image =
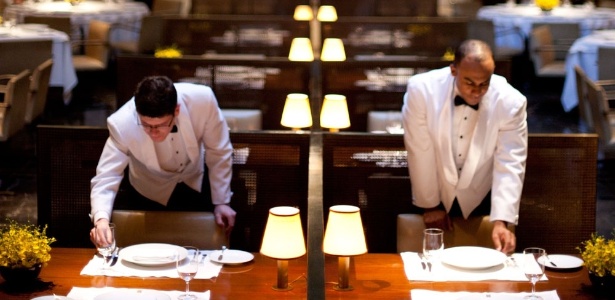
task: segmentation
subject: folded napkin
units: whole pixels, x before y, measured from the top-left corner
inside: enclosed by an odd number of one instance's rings
[[[78,300],[94,300],[98,296],[113,292],[123,293],[125,292],[126,297],[121,299],[113,299],[116,300],[122,300],[135,297],[130,297],[130,295],[134,293],[149,292],[159,292],[163,293],[167,295],[172,299],[178,299],[179,295],[184,294],[186,291],[162,291],[147,289],[114,288],[109,287],[99,288],[87,288],[73,287],[69,293],[68,292],[67,298]],[[210,291],[200,292],[191,291],[192,294],[196,295],[198,300],[210,300]]]
[[[80,275],[87,275],[98,276],[102,275],[116,277],[160,277],[179,278],[176,268],[174,263],[167,264],[156,266],[143,266],[135,264],[119,259],[116,264],[108,269],[102,270],[103,258],[95,255],[82,270]],[[223,264],[210,261],[208,254],[203,260],[195,277],[195,279],[210,279],[218,276],[223,265]],[[202,251],[202,253],[207,253],[212,251]]]
[[[416,252],[402,252],[401,256],[404,263],[404,267],[406,275],[409,280],[422,281],[471,281],[494,280],[521,281],[529,281],[523,272],[512,260],[502,265],[484,269],[465,269],[457,268],[435,261],[433,263],[431,272],[422,268],[421,261]],[[519,262],[521,254],[513,254],[513,258]],[[547,280],[547,276],[543,276],[540,280]]]
[[[532,294],[528,292],[516,293],[505,293],[499,292],[495,293],[491,292],[443,292],[418,289],[413,289],[411,292],[411,299],[416,300],[433,300],[431,299],[446,300],[473,299],[505,300],[522,299],[526,296]],[[536,295],[541,296],[543,300],[558,300],[560,299],[556,291],[552,290],[553,291],[536,292]]]

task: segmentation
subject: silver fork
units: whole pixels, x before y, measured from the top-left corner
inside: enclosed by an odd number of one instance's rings
[[[226,246],[222,246],[222,249],[219,256],[218,255],[218,260],[222,260],[224,251],[227,249]]]
[[[431,272],[432,266],[431,262],[426,258],[424,254],[420,253],[419,256],[421,259],[421,263],[423,267],[424,271],[427,268],[429,272]]]

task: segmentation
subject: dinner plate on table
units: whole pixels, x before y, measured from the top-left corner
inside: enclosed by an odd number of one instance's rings
[[[136,290],[116,290],[118,291],[113,291],[102,294],[95,297],[94,300],[171,300],[170,296],[164,293],[156,291]]]
[[[452,247],[443,250],[441,257],[442,263],[459,268],[468,269],[485,269],[500,265],[506,262],[507,256],[503,253],[493,249],[489,248],[469,246],[462,246],[460,247]]]
[[[120,259],[142,266],[158,266],[173,263],[176,261],[175,256],[179,250],[180,259],[184,259],[188,255],[188,251],[185,248],[175,245],[160,243],[146,243],[144,244],[139,244],[127,247],[121,250],[119,256]]]
[[[560,270],[567,270],[574,269],[582,267],[583,263],[582,259],[575,256],[554,254],[548,254],[547,258],[543,257],[539,257],[538,260],[539,263],[545,265],[545,267],[549,269]]]
[[[74,300],[71,298],[69,298],[65,296],[61,296],[55,295],[57,296],[52,295],[48,295],[46,296],[42,296],[30,299],[33,300]]]
[[[222,250],[218,250],[214,251],[209,254],[210,261],[219,263],[232,265],[233,264],[240,264],[248,262],[253,260],[254,256],[252,253],[239,250],[227,249],[222,252]],[[220,260],[220,254],[222,254],[222,258]]]

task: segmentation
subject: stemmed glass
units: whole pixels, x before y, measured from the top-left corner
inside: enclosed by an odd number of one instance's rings
[[[541,248],[532,247],[524,249],[523,254],[521,265],[522,265],[523,271],[532,284],[532,294],[523,298],[526,299],[543,299],[543,298],[535,294],[535,288],[536,282],[540,280],[543,275],[545,271],[545,267],[544,262],[547,262],[546,251]]]
[[[187,257],[182,257],[179,250],[176,254],[176,267],[179,277],[186,282],[186,292],[177,298],[181,300],[198,299],[196,295],[190,293],[189,288],[189,282],[193,279],[196,274],[198,270],[200,261],[199,260],[199,251],[196,247],[187,246],[183,247],[187,252]]]
[[[115,224],[111,223],[109,223],[109,231],[111,236],[110,236],[112,241],[110,244],[104,245],[98,245],[97,248],[98,253],[103,257],[103,264],[101,269],[104,270],[108,269],[109,267],[110,262],[116,247],[115,232]]]
[[[436,228],[429,228],[424,230],[423,245],[423,254],[429,263],[431,263],[432,258],[439,258],[441,253],[444,248],[443,235],[443,230]],[[431,272],[431,266],[430,268]]]

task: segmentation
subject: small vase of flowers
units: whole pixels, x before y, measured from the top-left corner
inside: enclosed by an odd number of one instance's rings
[[[596,289],[604,291],[615,291],[615,239],[607,239],[599,234],[594,233],[589,240],[583,242],[581,247],[578,248],[581,254],[584,264],[588,270],[590,280]],[[615,237],[615,230],[613,234]]]
[[[51,237],[47,237],[46,232],[47,226],[41,228],[30,223],[24,224],[20,224],[13,220],[9,220],[8,224],[0,225],[0,275],[8,282],[23,283],[37,279],[42,267],[46,265],[51,258],[50,252],[51,250],[50,244],[54,242],[55,238]]]
[[[178,46],[174,44],[168,47],[160,47],[155,50],[154,56],[157,58],[181,58],[182,56],[182,51],[177,47]]]
[[[555,7],[559,6],[559,0],[535,0],[535,5],[540,8],[543,12],[548,13],[552,11]]]

